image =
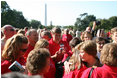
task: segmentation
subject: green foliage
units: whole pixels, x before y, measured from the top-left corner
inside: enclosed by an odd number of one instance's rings
[[[14,27],[19,28],[24,28],[25,26],[29,26],[29,22],[25,19],[22,13],[22,12],[14,10],[11,10],[8,5],[5,1],[1,1],[1,27],[7,24],[13,25]]]
[[[74,26],[70,25],[69,26],[65,26],[62,28],[66,29],[64,28],[74,29]]]
[[[106,19],[102,19],[104,20],[101,20],[101,23],[100,28],[102,29],[103,28],[107,30],[108,30],[110,26],[110,22]]]
[[[90,22],[93,21],[97,20],[95,19],[97,18],[93,15],[89,15],[86,13],[82,14],[84,15],[81,14],[80,15],[81,17],[76,19],[75,26],[74,28],[82,31],[86,29],[86,27],[88,27]],[[84,16],[85,16],[83,19],[81,18]]]
[[[46,27],[49,31],[50,30],[54,27],[56,26],[51,25]]]
[[[9,10],[11,10],[9,6],[5,1],[1,1],[1,13],[6,12]]]
[[[102,23],[100,25],[96,26],[95,30],[96,28],[96,30],[99,29],[105,29],[105,31],[107,31],[111,29],[112,28],[117,26],[117,16],[113,16],[108,19],[95,19],[97,18],[93,15],[89,15],[86,13],[80,14],[81,17],[76,19],[76,20],[75,24],[74,29],[79,29],[77,30],[83,31],[87,28],[86,27],[90,26],[91,28],[93,25],[93,21],[99,21]],[[81,18],[84,17],[83,19]]]
[[[117,17],[115,16],[113,16],[108,19],[100,19],[98,20],[102,23],[100,25],[96,27],[96,31],[98,29],[103,29],[107,32],[108,31],[114,27],[117,27]],[[91,25],[92,25],[92,24],[91,23]]]
[[[22,14],[23,13],[15,10],[9,10],[6,12],[1,13],[1,24],[2,26],[8,24],[12,25],[17,28],[24,28],[25,26],[29,26],[29,22],[26,20]]]
[[[111,28],[110,29],[114,27],[117,27],[117,16],[113,16],[108,19],[110,23],[111,27],[110,25]]]
[[[43,27],[41,24],[41,22],[36,20],[32,20],[28,23],[30,23],[31,27],[36,28],[38,28],[42,29]]]

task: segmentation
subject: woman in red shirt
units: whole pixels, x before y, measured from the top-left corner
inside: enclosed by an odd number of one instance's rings
[[[94,65],[97,66],[101,66],[101,65],[98,58],[96,56],[97,53],[96,44],[90,40],[83,42],[79,44],[76,46],[73,54],[69,61],[70,64],[68,68],[68,64],[66,65],[65,63],[65,72],[63,78],[80,78],[84,70],[88,68],[86,67],[90,67]],[[69,69],[69,73],[68,71]]]
[[[102,63],[103,64],[105,64],[101,67],[94,68],[94,70],[92,72],[91,76],[89,77],[94,78],[117,78],[117,44],[113,43],[109,43],[105,45],[104,44],[103,50],[102,48],[100,59]],[[84,71],[81,77],[82,78],[88,78],[88,76],[90,72],[91,68],[88,68],[88,69]]]
[[[25,63],[23,57],[24,53],[27,49],[27,45],[28,41],[26,37],[24,35],[20,34],[17,34],[15,35],[7,40],[7,41],[3,50],[2,56],[1,69],[1,73],[3,74],[9,72],[10,72],[12,71],[7,68],[15,61],[18,61],[21,65],[25,65]]]

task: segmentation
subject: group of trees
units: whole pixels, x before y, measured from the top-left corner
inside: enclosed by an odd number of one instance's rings
[[[96,29],[105,29],[105,31],[107,31],[114,27],[117,27],[117,16],[113,16],[108,19],[96,19],[96,16],[92,15],[88,15],[88,13],[82,13],[84,14],[80,14],[80,17],[76,19],[76,21],[74,25],[74,27],[72,26],[65,26],[68,27],[72,28],[73,27],[73,29],[79,30],[82,31],[83,31],[87,28],[85,27],[91,26],[92,28],[93,24],[93,21],[99,21],[100,23],[101,24],[97,25]]]
[[[46,28],[41,24],[41,22],[36,20],[27,21],[24,17],[22,13],[22,12],[14,10],[14,8],[12,11],[6,1],[1,1],[1,28],[3,25],[10,24],[17,28],[23,28],[27,26],[28,27],[37,28]],[[91,26],[92,28],[93,21],[99,21],[102,23],[95,28],[97,29],[102,28],[108,31],[109,30],[112,28],[117,26],[117,16],[113,16],[108,19],[96,19],[96,16],[92,15],[88,15],[88,13],[82,13],[84,14],[80,14],[80,15],[77,19],[76,17],[76,21],[74,25],[64,26],[62,27],[65,28],[69,28],[82,31],[86,29],[86,27]],[[46,27],[47,29],[51,29],[55,26],[51,25],[47,27]]]
[[[1,27],[7,24],[13,25],[14,27],[19,28],[23,28],[27,26],[28,27],[39,28],[43,28],[43,26],[40,21],[35,20],[27,21],[23,15],[22,12],[21,12],[13,9],[12,11],[6,1],[1,1]]]

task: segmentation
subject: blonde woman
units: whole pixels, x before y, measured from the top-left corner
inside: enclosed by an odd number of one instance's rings
[[[1,69],[1,73],[3,74],[11,71],[7,68],[15,61],[17,61],[22,65],[26,64],[25,63],[23,57],[24,54],[27,49],[27,45],[28,41],[26,37],[24,35],[20,34],[17,34],[15,35],[6,41],[5,47],[4,47],[2,55]]]
[[[81,36],[81,40],[83,41],[92,40],[92,34],[90,32],[86,31],[84,31]]]

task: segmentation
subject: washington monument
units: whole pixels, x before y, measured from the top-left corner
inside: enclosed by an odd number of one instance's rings
[[[45,26],[47,26],[47,4],[45,4]]]

